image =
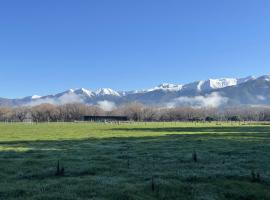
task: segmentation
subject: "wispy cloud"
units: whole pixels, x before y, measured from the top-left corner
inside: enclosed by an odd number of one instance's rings
[[[100,101],[97,103],[99,107],[105,111],[111,111],[116,108],[116,106],[114,102],[103,100],[105,101]]]
[[[221,96],[219,93],[215,92],[214,92],[210,94],[205,96],[186,97],[180,97],[175,99],[171,102],[167,104],[167,107],[174,108],[172,107],[187,106],[199,108],[206,107],[219,107],[227,103],[229,98]]]
[[[42,104],[49,103],[47,104],[60,105],[71,103],[82,103],[83,101],[83,100],[80,96],[73,93],[67,93],[56,99],[54,98],[44,98],[35,100],[25,105],[28,106],[36,106]]]
[[[65,94],[63,96],[59,97],[59,100],[57,100],[61,103],[59,104],[75,103],[82,103],[83,101],[83,100],[80,96],[73,93],[69,93]]]

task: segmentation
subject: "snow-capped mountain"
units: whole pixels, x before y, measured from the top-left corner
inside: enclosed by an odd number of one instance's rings
[[[235,78],[226,78],[214,79],[210,79],[202,81],[199,81],[184,85],[183,88],[183,90],[187,91],[206,92],[217,89],[225,88],[226,87],[238,85],[254,79],[254,77],[250,76],[249,77],[237,79]]]
[[[90,90],[84,89],[86,88],[80,88],[82,89],[73,90],[69,90],[72,92],[79,95],[84,95],[88,97],[92,97],[95,96],[95,93]]]
[[[245,82],[232,87],[227,87],[222,89],[216,90],[218,91],[220,95],[225,96],[230,100],[228,102],[232,105],[241,105],[245,104],[254,105],[270,105],[270,76],[265,75],[267,76],[262,76],[257,78],[253,78],[248,81]]]
[[[156,105],[160,106],[169,105],[191,105],[196,99],[196,105],[200,105],[201,102],[207,105],[221,105],[217,100],[222,100],[222,104],[226,103],[226,105],[262,105],[270,105],[270,76],[266,75],[257,78],[252,76],[238,79],[236,78],[229,78],[211,79],[184,84],[175,84],[165,83],[149,89],[119,92],[109,88],[102,88],[95,91],[83,88],[77,89],[71,89],[57,94],[44,96],[35,95],[19,99],[12,99],[0,98],[0,106],[33,106],[45,103],[57,104],[76,103],[82,103],[96,105],[100,104],[100,102],[111,102],[116,105],[119,105],[136,101],[149,105]]]
[[[100,88],[102,89],[99,89],[94,93],[98,96],[121,96],[119,93],[109,88]]]

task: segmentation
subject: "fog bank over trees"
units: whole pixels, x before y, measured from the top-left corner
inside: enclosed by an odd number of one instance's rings
[[[4,121],[23,122],[27,121],[40,122],[54,122],[61,121],[69,122],[82,120],[82,116],[88,115],[89,116],[127,116],[130,120],[137,121],[270,121],[270,107],[247,107],[230,107],[221,109],[208,107],[209,108],[194,108],[188,107],[166,108],[151,107],[138,103],[132,103],[119,107],[117,107],[110,111],[103,110],[98,106],[79,104],[69,104],[61,105],[43,104],[31,107],[0,107],[0,121]]]

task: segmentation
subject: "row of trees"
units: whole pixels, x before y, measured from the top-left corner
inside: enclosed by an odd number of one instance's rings
[[[239,120],[248,121],[270,121],[270,107],[241,107],[217,109],[218,108],[192,108],[188,107],[170,108],[162,108],[145,106],[139,103],[131,103],[117,108],[111,111],[103,111],[100,107],[81,104],[70,104],[55,106],[57,105],[44,104],[33,107],[20,107],[12,108],[4,107],[0,108],[0,121],[15,121],[19,122],[28,121],[41,122],[72,121],[81,120],[83,115],[92,115],[99,116],[103,115],[120,116],[127,116],[130,120],[139,121],[241,121]]]

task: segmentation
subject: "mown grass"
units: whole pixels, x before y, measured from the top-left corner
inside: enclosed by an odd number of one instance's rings
[[[122,200],[137,199],[141,200],[150,199],[201,199],[266,200],[270,200],[270,125],[263,124],[224,123],[220,124],[212,123],[157,123],[113,124],[84,123],[18,124],[0,124],[0,199],[92,199],[109,199]],[[56,175],[57,161],[64,170],[64,174]],[[251,175],[259,175],[259,180]],[[196,152],[197,162],[193,159]]]

